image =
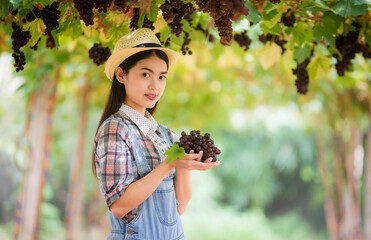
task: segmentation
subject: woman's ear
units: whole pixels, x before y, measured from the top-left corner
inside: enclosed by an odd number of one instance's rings
[[[119,82],[124,84],[125,83],[127,78],[127,74],[124,72],[122,68],[118,67],[117,67],[114,72],[115,72],[115,74],[116,78]]]

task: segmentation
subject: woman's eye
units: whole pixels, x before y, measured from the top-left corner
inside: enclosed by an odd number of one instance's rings
[[[160,76],[159,79],[161,80],[165,80],[166,78],[166,76]]]
[[[143,77],[147,77],[145,78],[149,77],[149,74],[148,73],[143,73]]]

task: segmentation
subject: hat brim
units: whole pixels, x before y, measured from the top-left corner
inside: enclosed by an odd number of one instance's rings
[[[126,59],[131,56],[139,52],[153,49],[157,49],[162,51],[167,55],[169,60],[168,67],[169,68],[176,62],[179,56],[177,52],[167,48],[159,47],[139,47],[135,48],[131,48],[125,49],[112,54],[108,59],[105,65],[105,73],[108,78],[112,81],[114,76],[114,72],[117,67]]]

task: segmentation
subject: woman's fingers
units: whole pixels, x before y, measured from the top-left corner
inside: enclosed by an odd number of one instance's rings
[[[193,150],[191,150],[189,154],[184,154],[183,159],[186,160],[196,160],[199,156],[199,154],[197,154],[193,153]]]
[[[213,158],[210,157],[204,161],[204,163],[208,163],[212,162]]]
[[[195,161],[183,160],[179,160],[179,164],[178,167],[184,168],[188,170],[200,170],[204,171],[215,167],[221,164],[219,161],[213,162],[205,162]]]
[[[199,155],[197,159],[195,160],[200,161],[201,161],[203,153],[203,151],[201,151],[197,154]]]

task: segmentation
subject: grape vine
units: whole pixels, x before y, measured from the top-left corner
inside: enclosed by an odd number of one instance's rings
[[[20,50],[29,44],[30,49],[35,51],[40,49],[40,42],[45,42],[45,48],[55,48],[59,37],[63,35],[66,30],[66,22],[71,22],[71,26],[80,26],[80,19],[82,24],[101,33],[103,38],[117,40],[119,36],[112,38],[111,34],[125,34],[128,28],[134,30],[143,27],[162,32],[165,27],[169,27],[170,31],[164,31],[167,35],[162,45],[167,47],[177,38],[173,47],[177,48],[183,55],[192,54],[189,46],[193,38],[195,32],[202,32],[205,36],[207,41],[214,44],[217,37],[223,45],[230,45],[233,39],[244,51],[248,51],[256,36],[248,32],[252,26],[265,32],[257,37],[261,43],[275,42],[282,49],[281,54],[285,53],[287,49],[295,52],[304,45],[323,44],[328,47],[330,54],[326,55],[326,61],[333,57],[331,61],[339,76],[344,76],[347,71],[351,71],[352,61],[357,53],[362,54],[364,58],[371,58],[370,43],[371,35],[366,21],[370,19],[367,14],[346,18],[346,12],[341,12],[339,3],[328,3],[328,8],[323,5],[313,4],[313,1],[304,1],[296,3],[277,0],[264,1],[264,5],[256,0],[248,2],[241,0],[164,0],[160,1],[138,0],[72,0],[68,1],[48,1],[49,5],[34,1],[31,5],[25,1],[16,5],[11,0],[6,15],[1,16],[1,24],[11,25],[11,33],[14,63],[15,71],[22,71],[26,63],[25,54]],[[299,92],[303,93],[307,91],[308,80],[307,61],[303,61],[293,70],[298,79],[296,83]],[[103,50],[102,45],[95,45],[89,51],[89,56],[97,64],[104,64],[109,49]],[[232,24],[242,19],[249,22],[247,27],[235,33]],[[309,35],[303,34],[302,22],[312,23],[307,27],[313,33]],[[111,11],[115,14],[122,14],[122,22],[116,22],[117,17],[111,17]],[[329,29],[328,24],[332,22],[337,24],[330,25],[338,29]],[[121,31],[109,31],[117,26]],[[254,16],[245,19],[251,12]],[[311,8],[311,14],[304,10]],[[212,19],[205,22],[205,17]],[[265,9],[270,9],[267,15]],[[352,14],[359,10],[348,12]],[[157,18],[159,22],[152,22]],[[271,4],[281,4],[276,6]]]

